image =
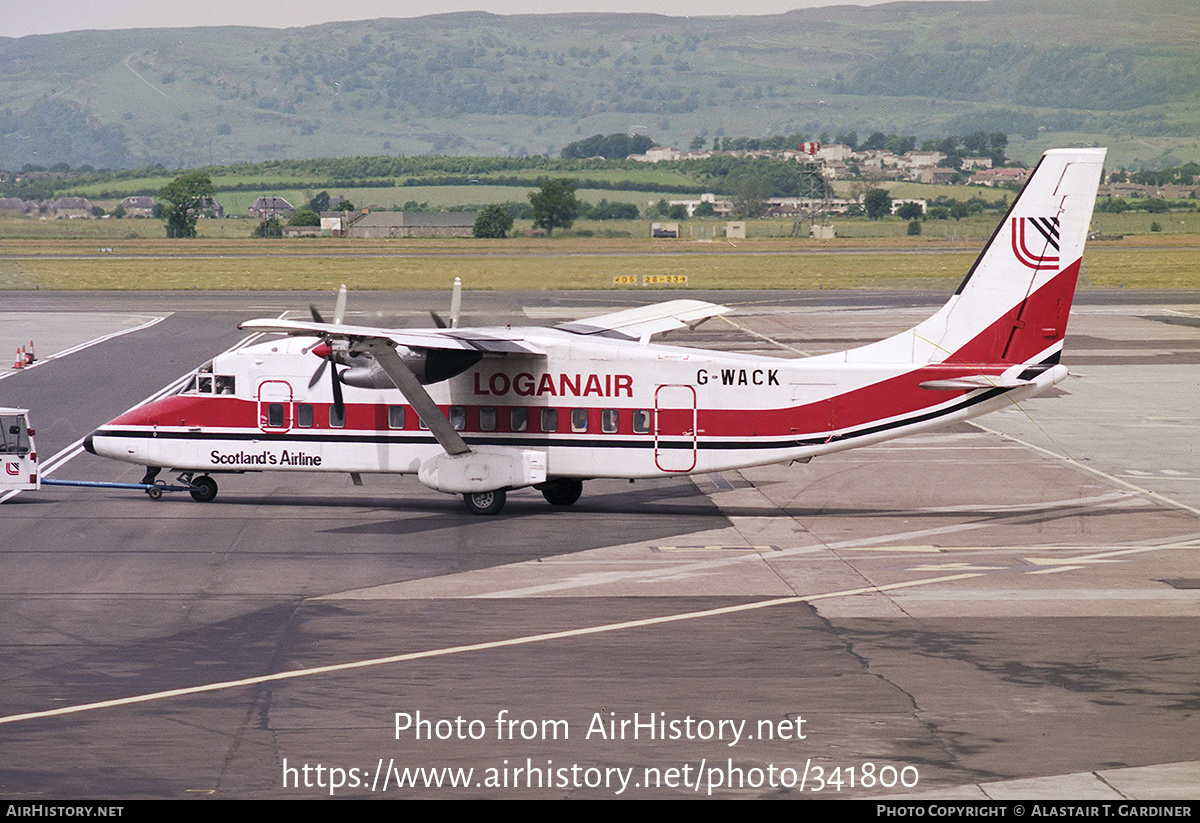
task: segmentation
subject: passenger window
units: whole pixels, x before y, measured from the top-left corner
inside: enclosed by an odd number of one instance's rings
[[[405,406],[392,405],[388,407],[388,424],[390,429],[401,429],[405,428]]]
[[[343,428],[345,425],[345,407],[340,407],[336,404],[331,404],[328,408],[329,427],[334,428]]]
[[[514,432],[523,432],[527,430],[528,426],[528,410],[523,407],[510,407],[510,430]]]
[[[451,406],[449,410],[449,420],[453,428],[457,431],[461,431],[465,429],[466,425],[466,411],[464,407],[460,406]]]
[[[299,427],[308,428],[313,427],[314,423],[314,416],[312,404],[298,404],[296,407],[296,422]]]
[[[268,427],[280,428],[284,426],[284,412],[283,405],[279,403],[270,403],[268,406]]]
[[[571,414],[571,428],[573,432],[584,432],[588,431],[589,425],[589,414],[587,409],[572,409]]]
[[[541,410],[541,428],[542,432],[557,432],[558,428],[558,413],[557,409],[549,408],[545,408]]]
[[[619,429],[619,411],[615,409],[603,409],[601,419],[601,428],[604,433],[616,433]]]
[[[650,430],[650,410],[638,409],[633,411],[632,418],[632,428],[634,433],[648,433]]]
[[[481,407],[479,411],[479,426],[480,430],[489,432],[496,431],[497,427],[497,415],[495,407]]]

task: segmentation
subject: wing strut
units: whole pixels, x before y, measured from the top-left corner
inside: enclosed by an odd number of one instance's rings
[[[438,442],[449,455],[455,456],[470,453],[471,449],[467,445],[392,346],[381,338],[362,338],[360,343],[374,358],[409,402]]]

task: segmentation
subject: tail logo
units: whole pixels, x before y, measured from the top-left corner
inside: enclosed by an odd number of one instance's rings
[[[1026,267],[1036,270],[1057,270],[1059,266],[1059,219],[1055,217],[1018,217],[1011,220],[1012,248],[1017,260]]]

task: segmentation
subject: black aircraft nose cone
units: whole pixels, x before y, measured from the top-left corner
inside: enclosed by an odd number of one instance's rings
[[[86,451],[96,456],[96,452],[93,443],[93,439],[95,432],[91,433],[84,440],[83,444]]]

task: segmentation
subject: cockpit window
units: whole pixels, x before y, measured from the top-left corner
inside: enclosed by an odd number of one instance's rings
[[[234,375],[217,375],[213,373],[213,366],[211,362],[201,367],[196,373],[192,375],[181,391],[181,394],[224,395],[231,396],[235,394],[236,385]]]

